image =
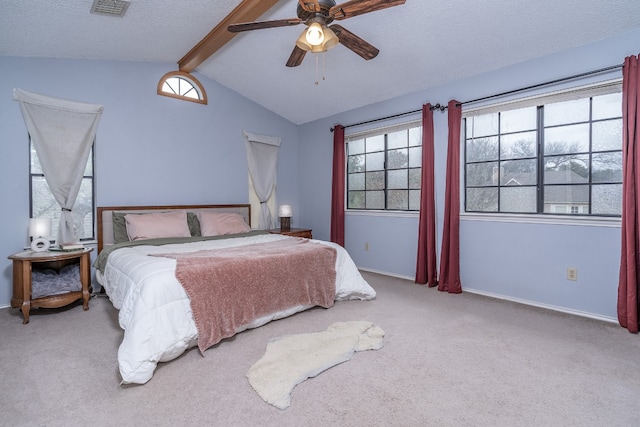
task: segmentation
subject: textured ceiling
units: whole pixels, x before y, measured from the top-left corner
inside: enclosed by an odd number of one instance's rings
[[[301,66],[290,69],[284,66],[304,26],[273,28],[241,33],[197,68],[196,71],[236,91],[291,121],[300,124],[373,103],[570,48],[640,28],[640,0],[439,0],[409,0],[403,5],[343,20],[340,24],[381,50],[377,58],[367,62],[339,44],[323,56],[307,54]],[[133,0],[124,18],[116,18],[88,13],[94,0],[0,0],[0,55],[163,62],[176,63],[218,23],[239,4],[240,0]],[[291,18],[296,16],[296,0],[281,0],[259,20]]]

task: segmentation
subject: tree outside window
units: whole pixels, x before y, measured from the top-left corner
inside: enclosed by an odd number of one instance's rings
[[[352,136],[347,139],[347,209],[359,210],[419,211],[422,158],[421,126],[418,122],[362,136]]]
[[[622,145],[621,92],[616,92],[521,108],[465,117],[465,212],[531,213],[577,215],[620,216],[622,203]]]

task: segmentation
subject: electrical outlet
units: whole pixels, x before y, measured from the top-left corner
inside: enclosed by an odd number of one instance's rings
[[[365,251],[368,251],[369,249],[369,243],[367,243],[369,242],[365,243],[364,248]]]
[[[568,269],[567,267],[567,280],[573,281],[577,281],[577,269],[573,267],[569,267]]]

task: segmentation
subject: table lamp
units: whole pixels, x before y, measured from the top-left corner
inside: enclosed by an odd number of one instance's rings
[[[280,218],[280,226],[281,231],[290,231],[290,220],[292,216],[292,207],[289,205],[279,205],[278,215]]]

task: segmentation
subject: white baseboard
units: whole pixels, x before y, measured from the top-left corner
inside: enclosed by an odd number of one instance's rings
[[[598,314],[591,313],[559,306],[551,305],[523,299],[493,293],[469,288],[463,288],[463,292],[467,292],[513,302],[536,307],[542,308],[565,313],[593,319],[613,323],[618,323],[618,319]]]
[[[359,270],[373,273],[397,278],[402,279],[413,281],[415,281],[415,278],[411,277],[387,272],[363,267],[357,267]]]
[[[463,287],[463,292],[467,292],[502,300],[509,301],[522,304],[555,311],[612,323],[618,323],[618,319],[597,314],[575,310],[564,307],[546,304],[537,302],[503,295],[470,288]],[[414,282],[415,278],[407,276],[395,274],[383,271],[368,268],[358,267],[359,270],[407,280]]]

